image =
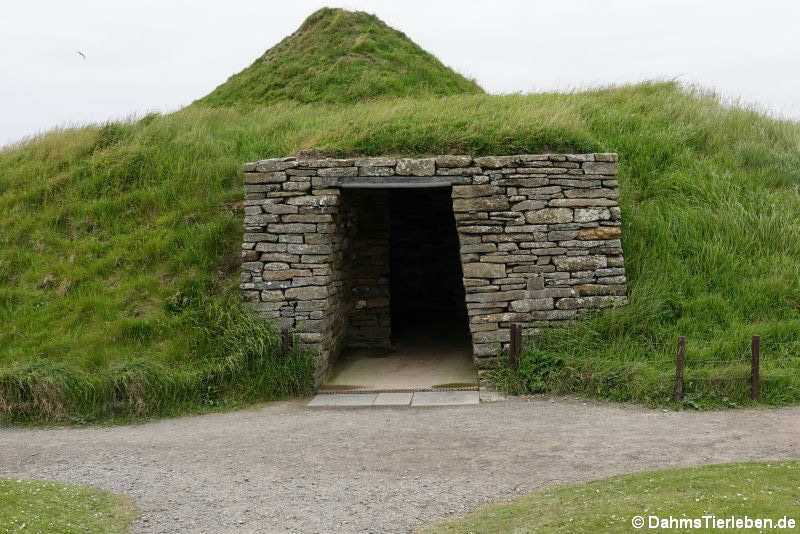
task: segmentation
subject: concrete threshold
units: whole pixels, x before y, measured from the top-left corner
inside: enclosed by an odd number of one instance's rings
[[[480,403],[480,391],[420,391],[417,392],[352,393],[318,394],[308,403],[308,407],[381,407],[385,406],[400,407],[404,406],[419,407],[470,405],[476,405]]]

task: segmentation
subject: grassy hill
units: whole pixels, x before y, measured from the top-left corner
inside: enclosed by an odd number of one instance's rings
[[[402,33],[389,27],[374,15],[324,7],[311,15],[298,30],[273,47],[242,72],[234,75],[208,95],[198,100],[195,104],[207,106],[261,105],[283,100],[293,100],[304,103],[320,102],[349,103],[375,98],[476,93],[484,92],[476,83],[457,74],[410,40]]]
[[[614,151],[619,153],[623,236],[631,304],[591,318],[540,342],[551,353],[568,361],[559,379],[570,390],[603,397],[662,405],[669,402],[672,345],[677,334],[688,336],[687,400],[702,407],[745,403],[745,382],[705,380],[742,374],[741,358],[752,332],[764,336],[762,399],[775,405],[800,401],[800,376],[800,368],[800,220],[800,125],[742,109],[725,107],[712,95],[688,92],[672,83],[648,83],[579,93],[494,96],[456,89],[450,95],[373,99],[355,102],[327,87],[308,105],[288,96],[265,105],[211,106],[206,99],[170,115],[148,115],[141,120],[54,131],[0,151],[0,416],[5,420],[81,421],[116,415],[156,415],[263,400],[310,391],[310,362],[302,353],[280,358],[275,333],[237,304],[237,287],[241,231],[241,162],[314,148],[336,155],[426,154],[465,152],[478,155],[551,151]],[[364,15],[325,11],[312,17],[363,20]]]

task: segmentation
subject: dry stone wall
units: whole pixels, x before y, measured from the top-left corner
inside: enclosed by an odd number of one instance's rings
[[[384,231],[389,225],[387,204],[358,202],[358,194],[341,195],[344,189],[389,189],[395,187],[449,187],[458,233],[464,286],[474,355],[479,364],[508,342],[511,323],[523,323],[528,330],[575,320],[583,311],[624,304],[626,283],[620,235],[616,154],[545,154],[477,157],[450,155],[419,159],[371,158],[335,159],[278,158],[245,164],[245,228],[241,287],[243,295],[261,315],[295,331],[301,340],[319,353],[321,375],[346,344],[385,345],[391,328],[389,313],[389,250]]]

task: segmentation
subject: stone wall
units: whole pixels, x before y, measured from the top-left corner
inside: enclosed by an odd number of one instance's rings
[[[346,334],[346,345],[353,347],[365,347],[388,348],[390,344],[391,325],[390,318],[390,254],[389,241],[390,211],[388,191],[382,190],[362,190],[354,189],[345,191],[341,205],[341,211],[346,222],[341,231],[347,236],[350,245],[348,256],[350,260],[345,268],[352,304],[348,312],[349,330]]]
[[[459,241],[466,303],[477,364],[508,343],[510,323],[523,323],[528,330],[575,320],[582,311],[625,303],[625,275],[620,237],[620,212],[617,202],[617,156],[613,154],[547,154],[479,157],[449,155],[422,159],[368,158],[340,159],[271,159],[245,164],[245,231],[243,250],[242,293],[261,315],[297,332],[301,340],[319,353],[321,375],[346,344],[381,345],[389,337],[389,254],[384,229],[391,224],[387,202],[374,202],[376,189],[385,192],[395,187],[450,187]],[[365,201],[364,189],[373,189],[370,200]]]

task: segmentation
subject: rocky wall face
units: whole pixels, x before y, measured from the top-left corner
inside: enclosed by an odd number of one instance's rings
[[[474,354],[478,361],[496,354],[498,347],[508,343],[510,323],[523,323],[529,330],[574,320],[582,311],[624,304],[626,284],[620,236],[616,154],[547,154],[478,157],[451,155],[419,159],[374,158],[301,160],[294,158],[269,159],[245,165],[245,232],[243,244],[242,294],[261,315],[297,332],[301,340],[319,352],[322,373],[354,332],[359,337],[359,288],[359,262],[382,251],[383,244],[366,238],[371,232],[356,227],[367,223],[341,202],[343,189],[410,187],[450,187],[459,240],[464,287]],[[377,314],[387,309],[385,301],[374,301]],[[373,274],[382,269],[380,260]]]

